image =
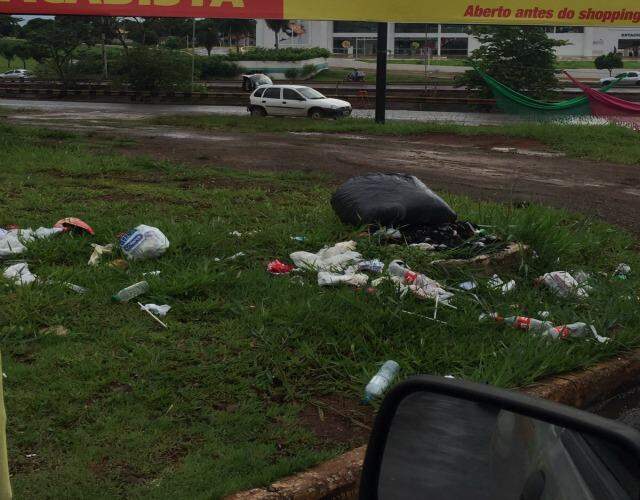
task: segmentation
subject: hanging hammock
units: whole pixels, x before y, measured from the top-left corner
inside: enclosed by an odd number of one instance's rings
[[[511,89],[477,68],[474,68],[484,80],[491,90],[495,98],[498,108],[506,113],[532,117],[538,119],[555,119],[565,117],[574,116],[589,115],[591,111],[588,98],[584,95],[563,101],[555,102],[547,102],[534,99]],[[603,91],[607,91],[619,81],[619,77],[605,87],[603,87]]]
[[[624,122],[640,123],[640,103],[628,101],[608,95],[591,88],[576,80],[565,71],[566,76],[585,93],[589,101],[592,115],[607,118],[615,118],[624,117]]]

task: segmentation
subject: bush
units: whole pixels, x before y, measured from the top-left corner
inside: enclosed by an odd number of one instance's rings
[[[119,62],[116,72],[124,82],[129,83],[133,90],[142,91],[176,90],[191,82],[191,58],[179,52],[163,49],[156,49],[144,47],[138,47],[129,50]]]
[[[599,56],[594,60],[594,64],[597,69],[605,69],[609,71],[609,76],[613,75],[612,74],[612,70],[617,68],[618,69],[624,67],[624,63],[621,54],[616,52],[611,52],[607,54]]]
[[[186,47],[186,42],[181,36],[180,38],[175,36],[170,36],[164,41],[163,45],[165,48],[173,50],[181,49]]]
[[[237,76],[241,73],[241,68],[235,63],[229,60],[224,56],[212,56],[208,57],[198,57],[196,60],[197,70],[201,78],[205,80],[215,78],[229,78]]]
[[[286,70],[284,74],[286,78],[290,80],[294,80],[297,79],[300,75],[300,71],[296,68],[290,68]]]
[[[320,48],[299,48],[269,49],[256,47],[242,53],[230,53],[228,56],[229,60],[234,60],[277,61],[298,61],[322,57],[326,58],[332,56],[328,50]]]
[[[314,74],[316,70],[316,69],[315,65],[311,64],[307,64],[305,65],[304,65],[301,71],[301,76],[305,78],[310,76]]]

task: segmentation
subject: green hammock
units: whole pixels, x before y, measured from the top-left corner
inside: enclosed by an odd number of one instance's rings
[[[526,115],[540,119],[555,119],[564,117],[590,115],[591,113],[588,97],[584,95],[563,101],[555,102],[547,102],[534,99],[511,89],[477,68],[474,68],[484,80],[490,88],[495,98],[497,107],[506,113],[521,115]],[[620,76],[609,84],[601,89],[604,93],[616,84],[621,76]]]

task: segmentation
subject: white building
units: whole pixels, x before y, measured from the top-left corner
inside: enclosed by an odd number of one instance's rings
[[[337,54],[360,56],[374,55],[376,49],[377,23],[371,22],[337,21],[292,21],[286,33],[280,33],[279,42],[280,47],[320,47],[325,48]],[[398,57],[422,54],[426,39],[433,56],[452,57],[463,57],[479,46],[477,39],[464,33],[467,25],[455,24],[389,23],[387,51]],[[550,37],[565,40],[569,43],[557,49],[558,55],[565,58],[591,58],[611,51],[614,47],[626,56],[640,56],[640,27],[626,28],[566,27],[546,27]],[[269,29],[264,21],[258,20],[255,44],[262,47],[275,47],[275,33]]]

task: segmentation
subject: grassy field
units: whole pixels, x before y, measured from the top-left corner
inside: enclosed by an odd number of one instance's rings
[[[8,66],[6,58],[0,55],[0,73],[6,71],[10,69],[20,69],[24,67],[22,61],[18,58],[14,58]],[[32,59],[26,60],[26,69],[34,70],[37,65],[36,61]]]
[[[503,296],[481,284],[480,293],[488,309],[510,314],[549,310],[556,324],[585,320],[613,339],[605,345],[579,339],[552,343],[496,324],[478,324],[481,307],[467,295],[457,294],[456,310],[440,307],[439,324],[422,318],[433,313],[433,305],[383,287],[374,295],[348,288],[318,289],[314,273],[302,273],[300,280],[271,276],[264,270],[268,261],[298,250],[318,251],[323,245],[354,238],[365,257],[404,258],[412,267],[452,286],[470,277],[466,272],[448,274],[428,264],[434,257],[404,246],[384,246],[339,223],[329,205],[330,179],[299,173],[242,172],[225,169],[224,162],[196,168],[136,156],[133,141],[128,156],[113,153],[115,142],[57,132],[0,125],[0,167],[2,171],[0,225],[48,226],[63,216],[78,216],[94,226],[96,237],[64,235],[31,244],[24,259],[44,283],[21,288],[0,279],[0,346],[2,350],[10,463],[16,498],[216,498],[235,490],[261,485],[325,459],[356,443],[326,441],[301,424],[301,410],[310,408],[320,421],[332,412],[323,402],[343,399],[357,404],[364,385],[386,358],[399,361],[402,376],[418,373],[448,374],[502,386],[523,386],[542,376],[582,367],[640,345],[640,308],[637,301],[638,273],[622,282],[595,273],[591,297],[579,303],[530,286],[536,275],[559,268],[610,273],[619,261],[640,269],[632,239],[620,230],[565,213],[533,206],[517,207],[480,202],[444,195],[461,216],[490,226],[498,235],[531,244],[540,257],[524,260],[518,269],[501,273],[519,284],[513,295]],[[87,266],[91,243],[115,243],[117,234],[142,223],[162,228],[172,245],[159,260],[132,262],[127,270]],[[153,270],[160,270],[143,302],[172,305],[164,331],[133,304],[113,304],[109,296]],[[61,285],[68,281],[90,289],[82,296]],[[244,258],[214,261],[244,251]],[[307,236],[303,244],[290,239],[291,235]],[[228,234],[237,229],[243,237]]]
[[[313,121],[305,119],[276,119],[268,118],[268,128],[263,121],[244,116],[197,115],[198,116],[163,116],[152,119],[151,122],[158,125],[168,125],[205,130],[220,130],[244,132],[289,132],[358,133],[405,136],[443,133],[467,136],[480,135],[494,135],[534,139],[571,156],[629,164],[640,164],[640,142],[638,133],[630,129],[614,125],[599,126],[558,124],[554,123],[526,123],[497,126],[470,126],[440,123],[391,121],[382,126],[365,119],[350,119],[335,121]]]
[[[390,84],[425,84],[425,77],[423,73],[400,71],[389,71],[387,74],[387,82]],[[330,69],[320,73],[307,81],[312,82],[341,81],[346,81],[347,74],[351,73],[351,69]],[[374,84],[376,77],[375,70],[365,70],[365,82]],[[454,83],[450,78],[446,79],[442,78],[437,79],[430,75],[428,84],[433,85],[436,80],[441,85]]]

